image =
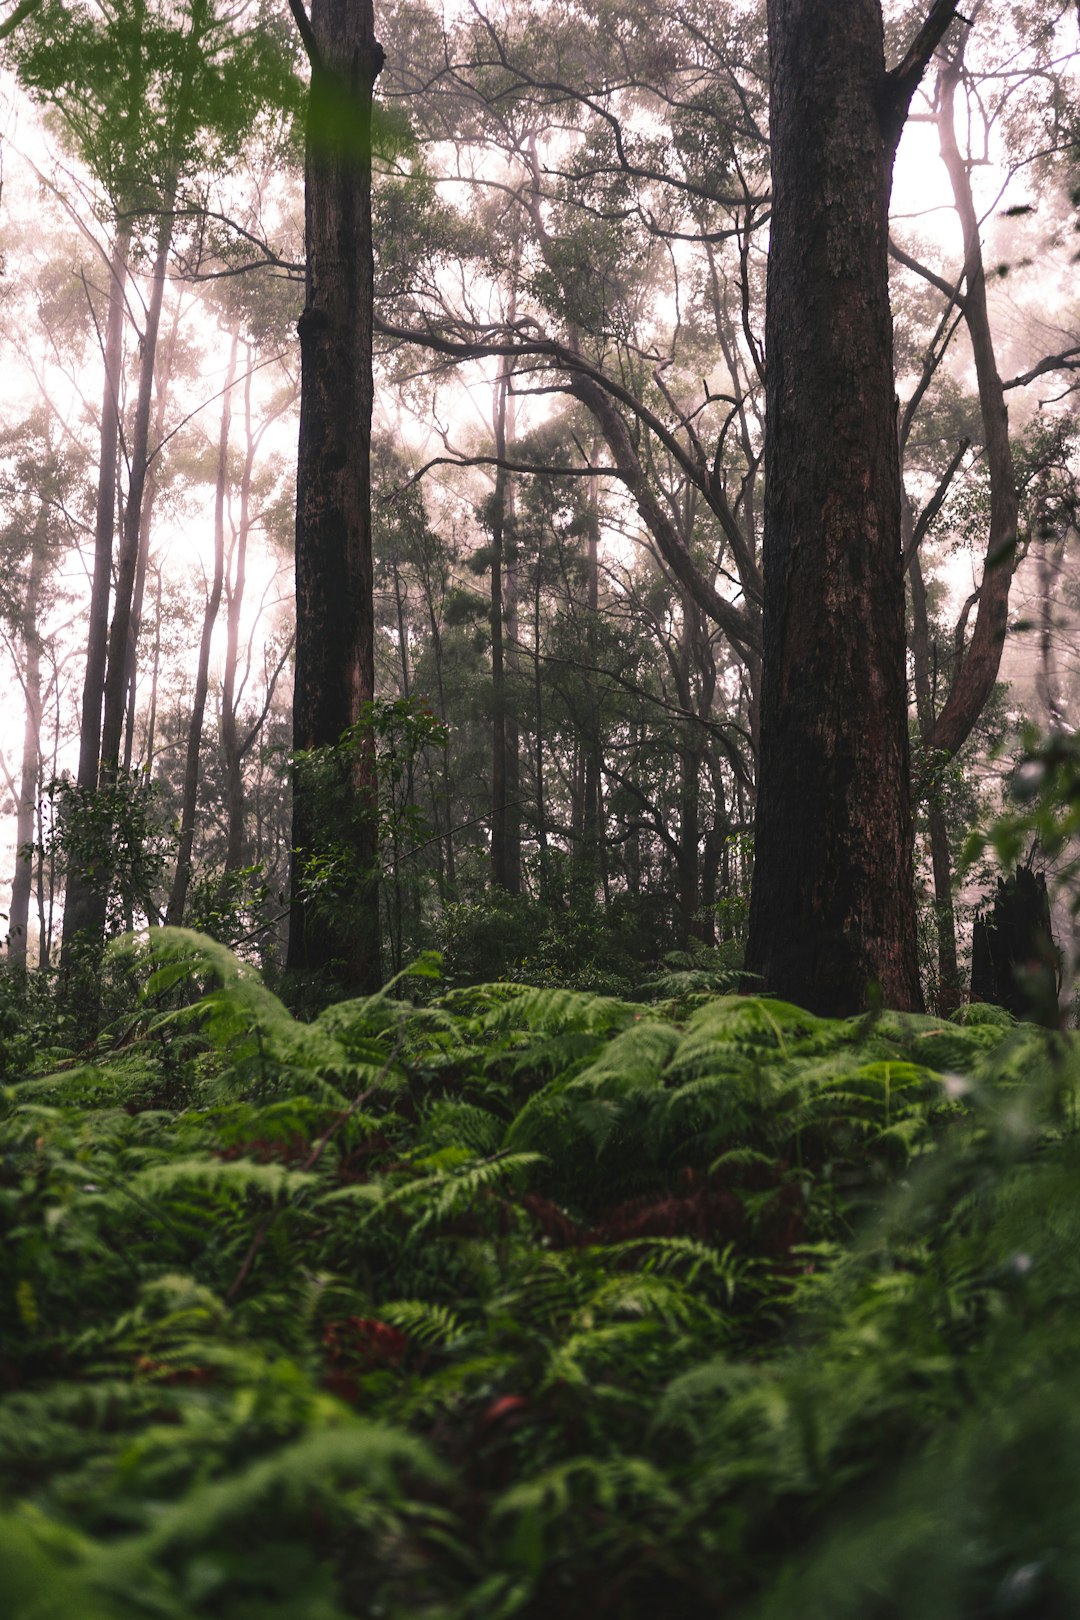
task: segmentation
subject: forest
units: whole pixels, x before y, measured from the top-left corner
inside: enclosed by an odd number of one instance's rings
[[[0,826],[0,1606],[5,1620],[593,1620],[979,1620],[1072,1617],[1080,1606],[1080,1046],[1080,585],[1074,565],[1080,468],[1080,7],[1041,0],[127,0],[5,0],[0,9]]]

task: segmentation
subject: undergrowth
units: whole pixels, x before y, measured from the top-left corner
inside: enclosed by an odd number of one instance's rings
[[[34,1074],[18,1041],[8,1044],[0,1113],[0,1556],[5,1620],[344,1620],[499,1620],[512,1616],[874,1620],[1074,1615],[1080,1605],[1080,1333],[1080,1143],[1075,1042],[976,1007],[960,1023],[892,1014],[829,1022],[777,1001],[717,994],[685,975],[656,983],[651,1003],[507,983],[453,990],[417,1005],[391,994],[334,1006],[309,1025],[294,1021],[252,970],[208,939],[177,932],[156,937],[140,1013],[98,1057]]]

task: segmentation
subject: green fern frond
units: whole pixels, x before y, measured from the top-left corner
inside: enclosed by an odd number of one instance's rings
[[[465,1331],[458,1315],[448,1307],[423,1300],[402,1300],[382,1303],[378,1306],[378,1315],[381,1320],[397,1328],[417,1344],[425,1348],[437,1347],[449,1348],[462,1339]]]
[[[347,1485],[357,1485],[392,1502],[402,1499],[401,1474],[407,1474],[431,1484],[445,1483],[447,1472],[424,1443],[399,1428],[363,1421],[327,1399],[321,1424],[303,1437],[218,1480],[196,1486],[183,1497],[167,1504],[154,1503],[153,1522],[147,1530],[100,1553],[98,1566],[103,1576],[118,1583],[130,1572],[171,1549],[219,1536],[225,1526],[258,1516],[269,1498],[298,1511],[314,1496],[327,1496]]]
[[[518,985],[498,986],[500,994],[482,1018],[483,1026],[492,1031],[516,1029],[532,1032],[581,1031],[603,1034],[615,1033],[643,1016],[640,1008],[613,998],[576,990]]]
[[[613,1509],[626,1497],[644,1498],[659,1508],[670,1509],[678,1505],[678,1496],[661,1470],[644,1458],[625,1456],[608,1460],[582,1455],[548,1468],[504,1492],[492,1505],[493,1520],[538,1512],[548,1519],[574,1511],[583,1494],[604,1508]]]
[[[319,1178],[315,1174],[290,1169],[277,1162],[261,1163],[245,1159],[230,1160],[191,1157],[158,1164],[141,1171],[131,1181],[135,1192],[162,1197],[197,1184],[211,1191],[222,1191],[235,1194],[258,1193],[273,1199],[293,1196],[298,1192],[317,1186]]]

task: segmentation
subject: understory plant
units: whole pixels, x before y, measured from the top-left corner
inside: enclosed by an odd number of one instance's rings
[[[6,1620],[339,1620],[355,1616],[461,1620],[530,1616],[898,1617],[1067,1616],[1079,1605],[1080,1153],[1075,1040],[976,1006],[951,1021],[886,1013],[836,1022],[766,998],[728,995],[676,968],[637,1000],[507,982],[436,992],[437,961],[425,956],[387,991],[297,1022],[247,964],[198,934],[160,930],[136,950],[142,1005],[94,1056],[33,1073],[24,1049],[12,1047],[0,1106],[0,1554]]]

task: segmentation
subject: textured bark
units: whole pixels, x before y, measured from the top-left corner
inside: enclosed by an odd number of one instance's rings
[[[310,18],[312,67],[305,176],[306,301],[299,323],[302,369],[297,498],[296,575],[297,623],[293,738],[297,752],[336,744],[374,698],[374,664],[370,490],[370,442],[373,390],[371,356],[373,283],[370,138],[372,89],[382,61],[369,0],[316,0]],[[313,913],[302,882],[305,857],[316,854],[329,829],[320,832],[318,806],[301,772],[294,783],[292,892],[287,966],[292,970],[325,972],[343,989],[356,993],[374,990],[380,982],[377,803],[374,742],[370,735],[357,751],[351,784],[354,870],[359,874],[350,915]]]
[[[899,1009],[919,1006],[909,778],[899,475],[887,261],[887,211],[896,128],[884,61],[879,0],[769,0],[773,215],[768,274],[764,658],[758,808],[747,968],[776,993],[823,1014],[850,1015],[877,995]]]

